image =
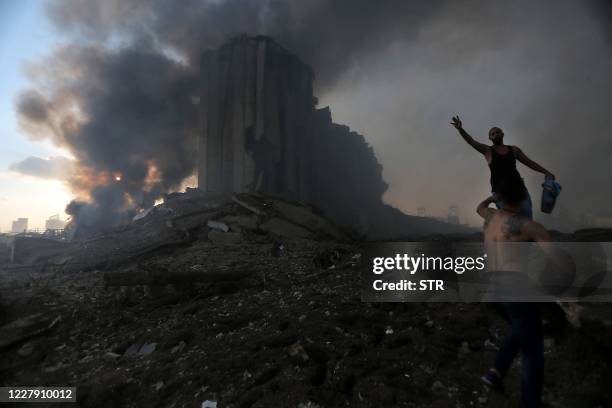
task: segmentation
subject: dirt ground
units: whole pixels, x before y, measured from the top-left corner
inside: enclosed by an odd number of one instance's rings
[[[328,270],[315,261],[327,251],[338,251],[345,260],[360,252],[356,246],[301,242],[288,244],[280,256],[272,256],[273,243],[225,248],[221,252],[229,259],[256,258],[266,277],[177,288],[169,286],[154,293],[144,287],[105,288],[101,271],[44,274],[23,270],[3,271],[2,292],[4,323],[35,312],[60,321],[48,331],[2,350],[0,373],[3,385],[77,386],[78,407],[200,407],[205,400],[216,401],[220,407],[516,407],[518,396],[518,360],[507,383],[505,394],[500,395],[484,387],[478,378],[492,361],[496,339],[507,327],[490,304],[381,304],[361,303],[359,276],[351,264]],[[544,400],[549,407],[612,407],[611,349],[585,328],[575,330],[565,323],[561,314],[552,306],[546,309],[546,378]],[[218,248],[204,242],[198,246],[158,255],[166,259],[187,258],[196,266]]]
[[[507,325],[492,304],[422,303],[362,303],[358,267],[361,246],[353,240],[324,237],[278,221],[268,222],[276,213],[267,206],[247,210],[237,203],[211,209],[212,213],[192,212],[196,218],[159,210],[138,228],[125,229],[110,238],[79,246],[71,256],[81,267],[70,267],[65,259],[54,267],[5,267],[0,272],[0,384],[16,386],[75,386],[80,407],[205,407],[216,401],[218,408],[277,407],[300,408],[363,407],[518,407],[520,360],[515,362],[502,395],[487,388],[479,378],[489,366]],[[546,376],[543,399],[546,407],[612,407],[612,308],[605,304],[589,305],[589,316],[599,316],[576,330],[567,323],[559,307],[544,304]],[[119,271],[130,275],[141,270],[195,272],[213,269],[218,272],[238,270],[250,272],[237,279],[149,286],[143,285],[109,286],[106,274]],[[332,231],[303,208],[276,206],[278,210]],[[223,217],[232,227],[225,235],[206,222]],[[7,330],[11,323],[28,317],[27,332]],[[104,252],[123,262],[86,262],[88,258],[100,258]],[[122,245],[120,236],[149,237],[143,244],[131,238]],[[162,228],[170,245],[166,245],[154,228]],[[260,214],[257,222],[247,217],[253,210]],[[129,250],[138,256],[127,257]]]

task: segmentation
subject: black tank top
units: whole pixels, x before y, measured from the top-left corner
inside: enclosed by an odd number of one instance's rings
[[[499,191],[500,184],[505,180],[512,178],[518,179],[524,187],[523,181],[516,167],[516,160],[511,146],[507,146],[509,152],[503,155],[497,153],[493,147],[491,147],[491,161],[489,165],[491,172],[490,181],[493,193]]]

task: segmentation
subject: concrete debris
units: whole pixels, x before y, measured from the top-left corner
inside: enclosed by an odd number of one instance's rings
[[[155,343],[144,343],[140,348],[137,354],[140,355],[146,355],[150,354],[154,351],[155,351],[157,344]]]
[[[106,352],[103,356],[104,359],[108,361],[114,361],[118,360],[121,356],[122,355],[112,352]]]
[[[309,230],[338,239],[342,239],[343,235],[338,228],[321,215],[316,214],[312,208],[298,204],[293,204],[283,201],[275,201],[273,204],[273,208],[280,213],[281,216],[286,219]]]
[[[85,356],[78,361],[81,364],[85,364],[90,362],[94,360],[94,357],[90,354],[89,354]]]
[[[307,402],[298,404],[297,408],[322,408],[320,405],[310,401]]]
[[[229,231],[229,227],[223,222],[211,220],[207,221],[207,226],[212,229],[217,230],[224,232],[228,232]]]
[[[17,353],[19,357],[25,358],[31,355],[34,349],[34,346],[32,342],[26,342],[18,349]]]
[[[490,350],[495,351],[499,350],[499,346],[498,346],[493,342],[489,339],[485,339],[484,344],[485,351],[486,350]]]
[[[132,219],[132,221],[137,221],[146,217],[152,211],[154,207],[151,207],[151,208],[144,210],[135,215]]]
[[[232,196],[232,201],[246,209],[258,215],[264,215],[265,213],[264,209],[257,208],[256,204],[247,202],[246,199],[247,196],[244,194],[239,195],[241,196],[235,195]]]
[[[232,227],[237,226],[243,229],[249,230],[253,230],[257,229],[258,221],[258,217],[255,215],[229,215],[221,218],[220,221],[224,222]]]
[[[178,345],[174,346],[171,350],[171,353],[175,353],[182,352],[186,345],[186,343],[185,342],[181,340]]]
[[[435,392],[442,392],[446,389],[445,388],[442,382],[438,380],[435,380],[432,386],[432,390]]]
[[[303,227],[280,218],[273,218],[268,220],[260,225],[260,229],[274,236],[280,237],[293,238],[310,238],[314,235],[310,231]]]
[[[68,272],[114,268],[118,270],[127,265],[133,267],[136,260],[169,248],[198,245],[204,239],[216,246],[222,247],[261,241],[262,234],[272,241],[297,239],[346,241],[345,235],[339,227],[325,218],[313,207],[280,199],[245,193],[229,196],[193,193],[174,193],[167,196],[163,204],[154,207],[135,222],[107,231],[85,241],[75,241],[65,245],[61,252],[46,258],[44,265],[47,269]]]
[[[287,352],[289,356],[296,358],[302,362],[307,362],[310,358],[308,354],[305,350],[301,343],[298,341],[288,347]]]
[[[53,320],[43,313],[37,313],[19,319],[0,327],[0,349],[6,348],[21,341],[40,335],[56,326],[60,319],[60,315]]]
[[[241,233],[235,232],[222,232],[215,230],[211,230],[208,234],[208,239],[216,245],[233,245],[238,244],[242,241],[242,237]]]

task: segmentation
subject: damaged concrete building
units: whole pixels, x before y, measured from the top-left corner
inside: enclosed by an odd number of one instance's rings
[[[387,187],[382,177],[382,169],[372,149],[362,136],[344,126],[333,123],[329,108],[316,109],[317,100],[313,93],[314,74],[310,67],[270,38],[264,36],[250,37],[245,35],[233,39],[222,47],[203,54],[201,84],[202,130],[199,145],[198,185],[200,189],[212,193],[224,194],[259,191],[263,193],[313,204],[340,224],[350,226],[363,234],[388,236],[389,228],[396,230],[394,236],[408,233],[465,232],[465,228],[459,228],[425,219],[407,216],[396,209],[384,204],[381,198]]]

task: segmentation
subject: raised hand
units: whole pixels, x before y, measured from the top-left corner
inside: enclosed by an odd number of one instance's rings
[[[462,129],[462,123],[458,115],[453,117],[452,118],[451,125],[452,125],[458,130]]]

